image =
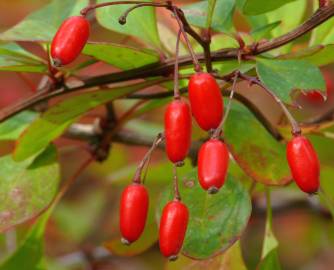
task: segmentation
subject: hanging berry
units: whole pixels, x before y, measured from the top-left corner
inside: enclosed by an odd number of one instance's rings
[[[160,222],[159,233],[159,244],[161,253],[171,261],[177,260],[177,256],[180,251],[182,247],[186,232],[187,228],[189,215],[188,211],[187,206],[180,201],[174,199],[165,206],[163,210]]]
[[[145,226],[147,216],[149,204],[149,198],[148,193],[143,184],[134,183],[126,187],[121,196],[120,211],[120,228],[122,236],[122,242],[128,245],[135,241],[139,238],[143,231]]]
[[[68,64],[75,60],[78,56],[84,47],[88,39],[90,30],[90,25],[88,20],[83,16],[72,16],[64,21],[58,30],[52,41],[51,46],[51,55],[54,66],[60,66]]]
[[[198,72],[191,76],[188,87],[189,96],[191,108],[193,115],[199,126],[203,129],[207,131],[211,129],[216,129],[219,125],[222,119],[223,113],[223,101],[221,92],[219,86],[213,76],[208,73]]]
[[[164,119],[165,129],[166,151],[169,158],[171,162],[175,163],[183,161],[187,155],[190,147],[191,141],[191,117],[190,108],[188,104],[184,101],[179,99],[174,99],[168,106],[166,110]]]
[[[293,178],[301,190],[305,192],[310,194],[318,192],[319,185],[320,167],[319,162],[316,151],[314,149],[310,141],[305,137],[301,135],[296,135],[287,145],[287,157],[288,163],[290,167],[291,173]]]
[[[229,153],[226,144],[218,139],[211,139],[202,145],[199,151],[198,160],[198,174],[199,182],[203,189],[208,190],[209,193],[212,194],[216,193],[223,185],[225,181],[226,176],[229,162]]]

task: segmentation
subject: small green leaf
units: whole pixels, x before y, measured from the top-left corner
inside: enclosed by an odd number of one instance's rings
[[[180,189],[182,200],[188,207],[190,213],[189,222],[185,239],[183,246],[182,253],[187,256],[198,259],[205,259],[221,253],[237,241],[247,224],[251,211],[251,202],[247,190],[229,174],[224,185],[218,193],[214,195],[210,195],[202,189],[198,183],[197,176],[197,171],[193,170],[189,175],[182,177],[180,183]],[[169,189],[162,194],[161,200],[157,214],[159,217],[165,204],[173,198],[173,190],[171,186]]]
[[[312,31],[312,34],[309,42],[311,46],[314,45],[326,45],[334,43],[334,28],[333,30],[334,22],[334,18],[331,18],[325,22],[317,27]],[[314,9],[319,8],[315,4]]]
[[[279,261],[278,254],[278,250],[276,249],[274,249],[260,262],[257,268],[257,270],[269,270],[267,269],[274,270],[281,270],[281,267]]]
[[[87,44],[83,50],[83,54],[92,56],[97,59],[119,68],[125,70],[136,68],[146,65],[159,62],[159,56],[154,51],[146,50],[142,50],[138,49],[115,44]]]
[[[0,196],[1,200],[0,209],[0,232],[10,227],[23,222],[35,216],[49,204],[56,192],[60,176],[59,165],[57,162],[57,154],[54,146],[51,145],[42,152],[39,156],[28,159],[22,162],[14,162],[11,156],[5,156],[0,158],[0,165],[1,169],[0,178]]]
[[[286,159],[285,145],[276,141],[256,118],[246,108],[233,101],[232,108],[225,124],[225,139],[234,158],[238,164],[244,171],[248,175],[255,180],[267,185],[283,185],[291,181],[290,172]]]
[[[281,21],[275,21],[277,22],[270,23],[263,26],[259,27],[255,29],[251,32],[251,36],[255,39],[253,40],[259,40],[263,38],[270,38],[270,32],[281,24]]]
[[[18,137],[27,126],[37,117],[37,113],[29,111],[24,111],[15,116],[12,117],[2,123],[0,123],[0,140],[14,140],[18,138]]]
[[[279,60],[273,59],[257,58],[257,63],[256,68],[261,81],[265,84],[265,86],[275,93],[281,99],[287,103],[290,99],[290,93],[293,89],[314,90],[314,89],[321,90],[325,90],[326,87],[325,82],[319,68],[313,65],[309,62],[302,60]]]
[[[278,242],[275,236],[274,235],[272,225],[272,212],[270,196],[270,190],[268,189],[266,190],[267,206],[267,213],[266,222],[262,252],[261,257],[261,261],[258,267],[258,269],[263,270],[269,269],[276,270],[281,270],[279,262],[277,250],[278,246]]]
[[[127,35],[131,35],[137,37],[153,47],[160,48],[160,41],[158,32],[157,27],[155,11],[154,7],[142,7],[135,10],[131,12],[127,18],[127,21],[125,25],[119,24],[118,19],[125,11],[133,5],[116,5],[107,7],[96,10],[96,16],[99,23],[104,27],[110,30],[118,32]],[[102,3],[107,2],[104,0],[98,0],[97,3]]]
[[[216,269],[225,270],[247,270],[247,269],[243,260],[241,252],[240,241],[238,241],[222,254],[206,260],[195,260],[188,258],[184,256],[180,256],[177,261],[172,263],[166,262],[164,270],[178,270],[182,269],[201,270],[205,269],[212,270],[218,270]]]
[[[307,49],[300,50],[296,52],[293,52],[289,54],[280,56],[279,58],[282,59],[296,59],[308,61],[314,65],[318,66],[322,66],[330,64],[334,62],[334,44],[330,44],[325,46],[321,45],[316,46],[305,48]]]
[[[235,0],[216,0],[215,6],[213,12],[210,24],[212,28],[218,31],[224,31],[229,30],[233,27],[232,18],[233,14],[235,5]],[[200,2],[182,7],[186,17],[190,24],[200,27],[205,28],[208,26],[208,14],[212,7],[212,1],[205,0]]]
[[[84,93],[80,95],[71,97],[61,102],[50,108],[47,112],[43,114],[30,125],[22,134],[18,140],[14,153],[14,160],[21,161],[37,153],[46,147],[51,141],[55,139],[63,133],[65,129],[84,113],[98,106],[107,102],[121,97],[143,88],[156,84],[157,80],[152,80],[150,81],[136,84],[129,86],[115,88],[107,90],[100,90]]]
[[[23,241],[13,254],[4,261],[0,266],[0,270],[16,270],[21,269],[42,270],[46,270],[44,254],[44,234],[46,225],[51,213],[52,209],[50,209],[42,215],[29,231]]]
[[[38,10],[34,12],[29,15],[16,25],[0,35],[0,40],[17,41],[50,41],[53,37],[61,23],[67,18],[73,15],[80,15],[80,10],[89,4],[89,0],[53,0],[51,3]]]
[[[246,1],[243,7],[243,13],[247,15],[256,15],[268,12],[277,9],[282,6],[286,4],[297,0],[269,0],[265,1],[261,0],[246,0]]]
[[[35,72],[42,73],[46,71],[48,66],[44,63],[41,59],[34,55],[26,51],[21,47],[15,43],[9,43],[0,45],[0,70],[7,71],[30,72]]]

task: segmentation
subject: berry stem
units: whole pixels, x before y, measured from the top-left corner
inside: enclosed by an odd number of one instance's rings
[[[217,139],[219,138],[221,134],[225,123],[229,113],[231,109],[232,102],[236,86],[237,81],[239,76],[240,71],[236,71],[234,77],[232,87],[230,92],[229,99],[226,109],[225,113],[222,120],[217,128],[214,132],[212,136],[213,139]]]
[[[141,184],[141,175],[146,163],[147,163],[151,156],[153,152],[163,140],[164,139],[164,135],[161,133],[159,133],[153,142],[153,143],[151,147],[145,155],[144,157],[138,166],[134,177],[133,179],[133,183]]]
[[[194,65],[194,70],[197,72],[201,72],[202,70],[201,66],[193,49],[190,42],[186,32],[185,31],[184,26],[181,20],[180,19],[179,14],[180,10],[177,7],[173,6],[172,9],[178,24],[183,36],[185,40],[189,51]]]
[[[179,82],[179,70],[178,66],[179,54],[179,46],[181,34],[181,28],[178,33],[176,42],[175,57],[174,74],[174,99],[180,99]]]
[[[175,164],[173,164],[173,173],[174,189],[174,200],[181,201],[181,196],[179,191],[178,180],[177,169],[177,165]]]
[[[266,91],[271,97],[275,99],[275,100],[281,107],[288,120],[290,123],[292,130],[293,137],[294,136],[299,136],[302,132],[300,127],[298,123],[287,108],[280,98],[270,90],[259,80],[257,78],[248,76],[244,74],[240,73],[239,76],[250,83],[251,84],[256,84],[258,85]]]
[[[135,5],[126,10],[119,18],[119,23],[123,25],[126,24],[127,18],[127,17],[129,14],[129,13],[138,8],[147,6],[158,7],[163,7],[168,8],[169,6],[169,4],[162,3],[158,3],[142,2],[143,3],[138,3]]]
[[[108,2],[97,4],[90,5],[84,8],[80,11],[80,14],[83,16],[87,16],[88,13],[95,9],[104,7],[109,6],[116,5],[129,4],[149,6],[166,7],[169,5],[162,3],[150,3],[143,1],[115,1],[113,2]]]

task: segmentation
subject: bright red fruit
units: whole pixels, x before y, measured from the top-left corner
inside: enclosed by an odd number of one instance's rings
[[[65,65],[71,63],[80,53],[84,47],[88,39],[90,30],[90,26],[89,22],[85,17],[81,16],[74,16],[65,20],[60,27],[57,32],[52,42],[51,47],[51,56],[53,60],[54,65],[57,66]]]
[[[176,260],[177,256],[181,249],[185,236],[187,228],[189,215],[186,205],[181,202],[176,200],[170,202],[164,207],[161,218],[160,222],[159,233],[159,240],[160,250],[162,254],[170,260]]]
[[[217,128],[221,121],[223,116],[223,101],[221,92],[219,87],[216,81],[213,76],[208,73],[204,73],[200,72],[192,75],[189,81],[188,89],[191,108],[193,114],[199,126],[203,129],[207,131],[208,130]]]
[[[120,228],[122,236],[122,242],[125,244],[129,244],[135,241],[139,238],[143,231],[145,226],[147,215],[149,203],[149,198],[148,193],[145,187],[141,184],[134,183],[126,187],[121,196],[120,211]]]
[[[190,147],[191,141],[191,117],[190,108],[188,104],[184,101],[177,99],[169,104],[166,110],[164,118],[165,129],[166,149],[167,154],[170,161],[174,163],[179,162],[184,160],[188,153]]]
[[[300,135],[293,138],[287,145],[287,159],[291,170],[292,176],[295,181],[302,191],[309,193],[316,193],[319,187],[319,183],[320,167],[318,158],[316,153],[310,141],[305,137]]]
[[[198,174],[199,182],[203,189],[208,190],[209,193],[216,193],[221,188],[225,181],[226,176],[229,162],[229,154],[227,146],[221,141],[217,139],[211,139],[202,145],[199,151],[198,160]]]

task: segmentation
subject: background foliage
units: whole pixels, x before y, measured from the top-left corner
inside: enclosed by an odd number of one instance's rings
[[[227,182],[217,195],[209,196],[198,187],[192,155],[180,170],[182,196],[190,210],[190,223],[181,257],[176,263],[167,263],[158,252],[157,221],[163,206],[171,194],[172,167],[161,150],[155,153],[146,180],[151,199],[149,217],[142,239],[129,247],[120,244],[118,226],[118,203],[121,190],[131,181],[137,164],[155,135],[163,129],[162,120],[165,105],[170,101],[170,97],[149,100],[127,99],[132,93],[170,93],[172,86],[171,78],[156,75],[154,69],[173,58],[177,28],[177,24],[168,11],[147,7],[136,10],[130,15],[126,26],[119,25],[117,19],[129,6],[115,6],[97,10],[96,17],[90,16],[93,33],[80,58],[73,64],[60,70],[69,90],[66,96],[62,91],[47,103],[43,102],[33,110],[26,110],[0,123],[0,230],[1,269],[55,269],[59,270],[84,269],[197,269],[205,267],[209,269],[329,269],[333,263],[334,242],[331,216],[334,212],[333,122],[334,94],[333,74],[334,52],[334,17],[307,34],[285,45],[240,62],[235,59],[214,61],[213,66],[219,76],[224,76],[235,70],[259,77],[263,84],[289,105],[289,109],[302,124],[303,131],[313,142],[321,160],[321,194],[312,197],[302,194],[291,180],[285,156],[285,143],[290,137],[290,128],[278,104],[261,89],[243,82],[238,83],[237,94],[225,126],[225,138],[233,157]],[[63,20],[72,15],[76,15],[88,4],[88,0],[0,1],[0,78],[1,82],[0,117],[11,106],[38,94],[37,90],[43,83],[49,71],[47,53],[50,41]],[[179,2],[189,23],[201,34],[207,28],[213,29],[211,48],[214,54],[222,49],[239,47],[235,34],[247,45],[260,44],[287,33],[309,18],[318,7],[318,1],[296,0],[205,0]],[[63,201],[53,201],[59,190],[89,156],[88,152],[99,140],[95,137],[88,143],[68,135],[74,123],[93,124],[106,114],[104,105],[112,101],[118,119],[109,156],[104,163],[93,162],[69,189]],[[190,64],[181,64],[180,71],[184,78],[180,82],[181,87],[187,86],[187,77],[194,72]],[[326,100],[306,101],[304,93],[316,90],[327,96]],[[192,140],[201,142],[208,136],[195,125]],[[139,69],[146,77],[140,75],[130,82],[125,79]],[[202,48],[191,38],[196,53],[202,53]],[[136,143],[124,140],[124,134],[137,138]],[[185,46],[181,44],[181,56],[189,56]],[[224,91],[230,86],[222,83]]]

